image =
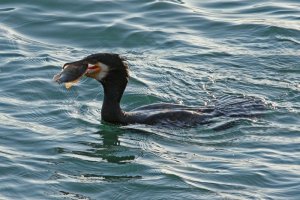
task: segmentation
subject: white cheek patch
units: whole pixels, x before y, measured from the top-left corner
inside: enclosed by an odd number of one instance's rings
[[[98,72],[97,79],[97,80],[101,80],[107,76],[109,72],[109,66],[106,65],[100,62],[98,62],[98,66],[100,66],[101,70],[99,74]]]

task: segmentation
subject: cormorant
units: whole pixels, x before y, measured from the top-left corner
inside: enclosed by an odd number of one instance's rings
[[[59,83],[65,83],[67,88],[71,87],[73,83],[79,79],[84,75],[94,79],[101,83],[104,89],[104,98],[101,113],[102,120],[110,123],[126,125],[127,124],[174,124],[186,126],[187,125],[193,125],[206,123],[214,117],[225,114],[217,111],[214,107],[208,107],[198,108],[176,104],[160,103],[153,104],[140,107],[128,112],[123,111],[120,106],[120,102],[124,91],[128,82],[129,77],[129,73],[127,64],[123,58],[117,54],[107,53],[99,53],[97,54],[93,54],[77,61],[64,64],[62,72],[54,76],[54,80]]]

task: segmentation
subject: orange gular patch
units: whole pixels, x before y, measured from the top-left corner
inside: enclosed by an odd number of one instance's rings
[[[91,65],[93,66],[89,66],[85,75],[88,77],[92,78],[97,79],[98,74],[101,73],[102,70],[100,66],[98,65]]]

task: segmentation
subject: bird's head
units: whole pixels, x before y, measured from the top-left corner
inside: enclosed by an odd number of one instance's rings
[[[66,88],[70,88],[74,83],[78,82],[79,79],[84,76],[95,79],[100,82],[104,85],[111,84],[115,84],[119,82],[123,83],[128,81],[128,67],[123,58],[121,58],[118,54],[102,53],[98,53],[100,54],[95,54],[88,56],[81,60],[64,64],[63,69],[60,73],[54,76],[54,80],[59,83],[65,83]]]

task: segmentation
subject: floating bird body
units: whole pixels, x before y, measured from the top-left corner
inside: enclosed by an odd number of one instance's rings
[[[66,88],[70,88],[75,83],[83,76],[86,76],[94,79],[101,83],[104,89],[104,96],[101,114],[102,120],[108,122],[116,124],[147,124],[151,125],[156,124],[171,124],[182,125],[182,126],[208,123],[210,119],[225,114],[220,112],[213,106],[207,107],[193,107],[176,104],[158,103],[140,107],[128,112],[123,111],[120,106],[120,102],[129,79],[129,72],[127,64],[124,59],[117,54],[105,53],[100,53],[88,56],[81,60],[64,64],[62,72],[54,76],[54,80],[59,83],[65,83]],[[256,105],[261,108],[262,106],[261,102],[254,101],[250,104]]]

